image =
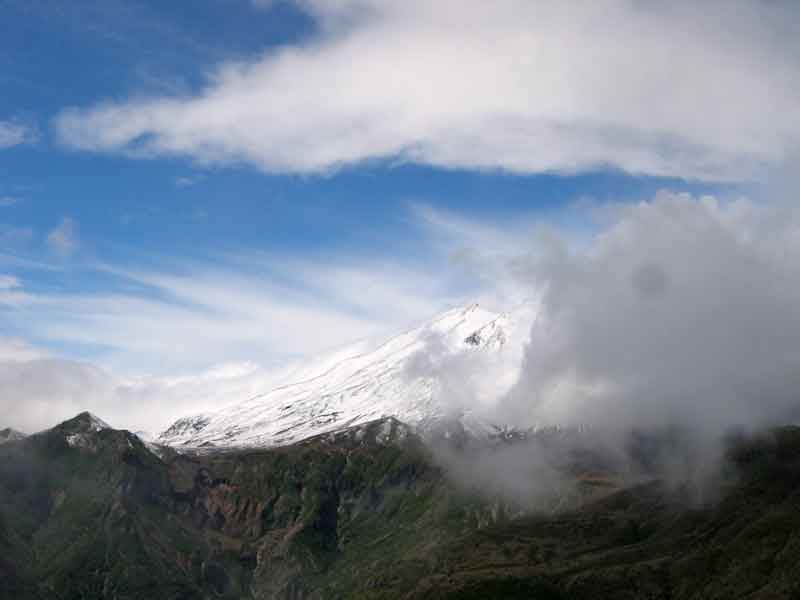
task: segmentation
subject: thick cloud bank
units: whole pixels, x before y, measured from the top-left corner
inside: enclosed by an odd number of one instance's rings
[[[190,95],[131,99],[66,110],[55,121],[62,142],[86,150],[124,152],[136,156],[180,155],[211,163],[248,162],[270,172],[317,172],[370,160],[388,159],[459,168],[499,168],[517,172],[572,171],[611,166],[631,172],[711,179],[745,179],[796,151],[800,137],[800,54],[798,50],[800,11],[795,3],[743,0],[681,1],[665,3],[618,0],[603,2],[443,0],[298,0],[297,5],[312,16],[318,29],[306,42],[270,51],[251,60],[214,66],[205,87]]]
[[[53,357],[20,340],[0,338],[0,428],[10,426],[29,433],[48,428],[85,410],[95,413],[115,427],[156,433],[179,417],[217,409],[228,401],[252,396],[280,381],[280,373],[270,372],[251,363],[228,364],[190,375],[167,377],[146,376],[123,378],[89,363]]]
[[[685,426],[713,436],[739,426],[752,427],[792,421],[800,404],[800,223],[796,211],[739,202],[721,204],[712,198],[701,199],[663,193],[653,201],[606,211],[607,226],[584,250],[574,251],[552,239],[531,266],[530,275],[544,291],[541,308],[524,361],[522,378],[500,406],[512,414],[544,423],[621,428]]]

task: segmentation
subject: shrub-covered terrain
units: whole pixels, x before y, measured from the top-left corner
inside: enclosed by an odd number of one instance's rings
[[[626,487],[611,484],[612,479],[575,477],[580,499],[552,513],[524,513],[489,496],[473,494],[452,484],[434,461],[427,446],[400,423],[390,419],[278,449],[183,453],[147,446],[129,432],[95,428],[86,413],[51,430],[0,446],[0,598],[61,600],[84,599],[375,599],[607,598],[698,599],[800,597],[800,577],[795,566],[800,556],[800,430],[788,428],[737,445],[730,455],[733,466],[714,503],[688,506],[678,491],[655,480]]]

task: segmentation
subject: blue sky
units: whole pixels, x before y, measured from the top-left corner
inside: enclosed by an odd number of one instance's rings
[[[15,352],[85,361],[125,375],[187,373],[243,360],[271,366],[367,336],[384,335],[474,297],[498,305],[525,297],[497,291],[458,256],[523,253],[538,226],[551,226],[578,241],[594,234],[596,205],[648,201],[664,190],[727,198],[754,192],[767,169],[781,169],[798,145],[797,78],[796,10],[788,3],[737,2],[738,12],[712,1],[701,12],[687,1],[668,10],[620,0],[605,12],[587,7],[573,13],[550,1],[524,6],[510,0],[489,8],[481,2],[225,0],[168,3],[142,0],[1,0],[0,30],[0,335]]]

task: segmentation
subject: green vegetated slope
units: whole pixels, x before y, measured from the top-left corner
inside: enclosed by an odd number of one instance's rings
[[[407,598],[460,600],[484,598],[588,599],[719,600],[735,598],[786,599],[800,598],[800,574],[797,567],[800,556],[800,428],[785,428],[735,447],[730,457],[734,467],[715,500],[703,506],[689,506],[679,489],[666,489],[658,480],[622,490],[578,510],[551,517],[526,517],[477,531],[439,549],[447,564],[440,572],[424,578]]]
[[[738,448],[736,477],[713,506],[691,509],[656,482],[616,491],[607,481],[592,502],[592,481],[567,510],[548,516],[523,516],[492,499],[468,493],[452,485],[433,461],[426,446],[399,422],[388,419],[353,430],[278,449],[184,454],[162,449],[156,454],[131,433],[107,429],[94,431],[86,414],[49,431],[0,446],[0,598],[41,599],[201,599],[210,598],[300,599],[479,598],[800,598],[795,564],[800,556],[800,434],[791,428]]]
[[[155,454],[130,432],[107,429],[91,431],[89,415],[82,415],[47,432],[0,447],[0,598],[138,598],[355,598],[362,591],[410,588],[421,571],[430,572],[426,557],[429,548],[477,527],[493,517],[483,503],[456,491],[433,465],[424,444],[393,419],[377,422],[347,434],[273,450],[181,455],[166,449]]]

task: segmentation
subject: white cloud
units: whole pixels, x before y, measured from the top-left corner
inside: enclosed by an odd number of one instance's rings
[[[19,202],[19,198],[12,196],[0,196],[0,207],[9,207],[14,205]]]
[[[160,373],[202,369],[222,361],[239,362],[253,360],[265,365],[322,352],[357,340],[393,332],[467,299],[450,290],[450,281],[442,274],[444,263],[429,255],[427,264],[340,256],[327,259],[292,259],[248,253],[218,258],[213,262],[169,262],[157,267],[133,269],[105,265],[90,267],[87,277],[99,275],[108,282],[102,292],[40,291],[8,289],[0,297],[0,303],[13,310],[8,317],[24,325],[26,336],[70,347],[81,346],[104,349],[101,363],[126,373],[148,371]],[[76,262],[72,269],[85,268]]]
[[[581,252],[553,239],[527,272],[540,289],[546,290],[524,364],[523,377],[503,405],[518,417],[541,422],[611,428],[685,426],[712,440],[731,427],[752,427],[795,421],[800,412],[797,391],[800,386],[800,325],[796,308],[800,302],[800,214],[795,208],[756,204],[743,200],[728,202],[664,192],[651,202],[618,207],[608,212],[602,231]]]
[[[33,360],[46,357],[47,353],[43,350],[34,346],[22,339],[16,338],[0,337],[0,362],[19,362]]]
[[[319,32],[311,41],[270,51],[250,61],[215,67],[204,90],[196,94],[102,103],[92,107],[62,112],[55,124],[64,143],[88,150],[125,152],[135,156],[182,155],[207,163],[248,162],[274,172],[320,172],[373,159],[396,159],[455,168],[500,168],[517,172],[574,171],[610,165],[630,172],[712,179],[747,179],[763,166],[781,162],[800,142],[800,50],[792,26],[800,13],[792,3],[739,0],[657,3],[620,0],[601,2],[443,0],[344,0],[337,2],[298,1],[318,22]]]
[[[47,243],[51,250],[62,257],[66,257],[71,255],[78,249],[79,245],[76,222],[72,219],[64,216],[60,221],[58,225],[49,232],[46,239]]]
[[[179,188],[191,187],[201,182],[205,179],[205,175],[193,175],[191,176],[179,176],[174,179],[174,185]]]
[[[3,224],[0,224],[0,248],[4,249],[24,245],[33,239],[34,233],[32,229],[28,227],[16,227]]]
[[[407,270],[405,280],[395,280],[392,275],[400,268],[386,263],[379,266],[331,262],[314,265],[288,262],[282,266],[270,265],[258,272],[236,275],[219,271],[193,271],[180,276],[146,275],[140,279],[180,302],[195,304],[194,318],[205,332],[230,344],[272,348],[271,354],[299,355],[316,353],[352,341],[384,332],[393,326],[429,316],[433,308],[442,304],[445,293],[443,289],[420,283],[427,275]],[[347,286],[345,275],[369,282],[369,287]],[[249,357],[253,355],[234,351],[229,356]],[[382,304],[388,295],[396,301],[389,305]],[[321,277],[322,272],[328,272],[328,277]],[[288,283],[274,283],[282,280]]]
[[[0,404],[1,426],[11,426],[31,433],[52,426],[85,410],[90,410],[117,427],[158,433],[179,417],[220,407],[224,403],[253,395],[264,390],[271,380],[267,371],[252,365],[223,365],[201,372],[179,377],[151,377],[124,378],[88,363],[51,357],[20,340],[0,340]]]
[[[10,275],[0,274],[0,290],[7,290],[22,287],[17,277]]]
[[[22,284],[18,278],[12,275],[0,274],[0,306],[13,307],[22,306],[29,302],[31,298],[22,288]],[[1,343],[3,338],[0,338]]]
[[[35,129],[15,121],[0,121],[0,150],[9,148],[20,145],[34,143],[37,138]]]

